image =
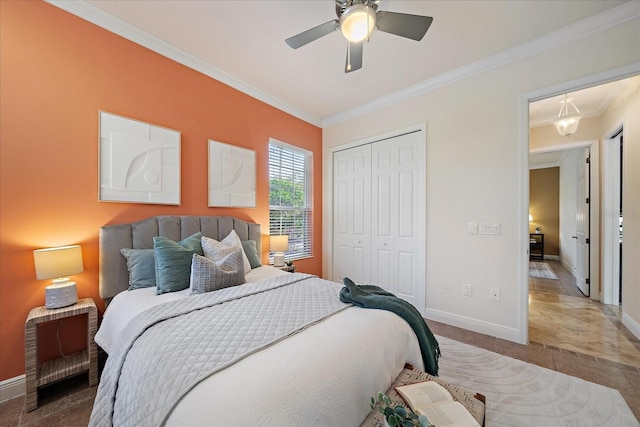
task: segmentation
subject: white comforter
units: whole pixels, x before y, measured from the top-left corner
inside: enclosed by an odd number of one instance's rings
[[[404,320],[390,312],[352,307],[326,319],[320,323],[243,360],[212,376],[194,388],[178,405],[166,424],[180,426],[214,425],[227,426],[254,425],[276,426],[297,425],[342,426],[359,425],[369,412],[368,398],[381,390],[386,390],[407,362],[422,368],[422,361],[415,334]],[[117,334],[138,311],[130,312],[141,301],[143,306],[155,305],[160,297],[153,295],[143,295],[143,290],[120,293],[111,303],[95,341],[104,348],[117,339]],[[248,275],[267,277],[282,273],[277,269],[261,267]],[[169,294],[173,298],[187,298],[188,292]]]

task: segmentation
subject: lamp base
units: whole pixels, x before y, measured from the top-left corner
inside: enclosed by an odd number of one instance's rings
[[[273,266],[276,267],[280,267],[284,266],[285,261],[285,257],[284,253],[275,253],[273,259]]]
[[[46,287],[45,290],[45,305],[47,309],[53,309],[60,308],[75,304],[78,301],[77,294],[76,282],[67,281],[62,283],[55,283]]]

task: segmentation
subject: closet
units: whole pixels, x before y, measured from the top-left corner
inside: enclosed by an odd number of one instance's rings
[[[333,279],[341,282],[345,276],[359,283],[375,284],[410,302],[423,313],[425,305],[426,247],[426,186],[425,129],[416,130],[338,151],[333,152]]]

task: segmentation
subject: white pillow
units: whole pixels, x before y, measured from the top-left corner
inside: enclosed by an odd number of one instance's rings
[[[216,262],[230,254],[233,250],[238,248],[241,250],[243,259],[244,273],[246,274],[251,271],[251,265],[243,249],[241,241],[235,230],[232,230],[228,236],[227,236],[220,242],[214,239],[203,236],[201,240],[202,249],[203,249],[204,256]]]

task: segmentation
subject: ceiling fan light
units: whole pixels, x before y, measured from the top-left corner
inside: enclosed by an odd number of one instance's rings
[[[362,4],[355,4],[347,9],[340,17],[340,28],[342,33],[349,42],[356,43],[364,41],[369,37],[375,26],[375,10]]]

